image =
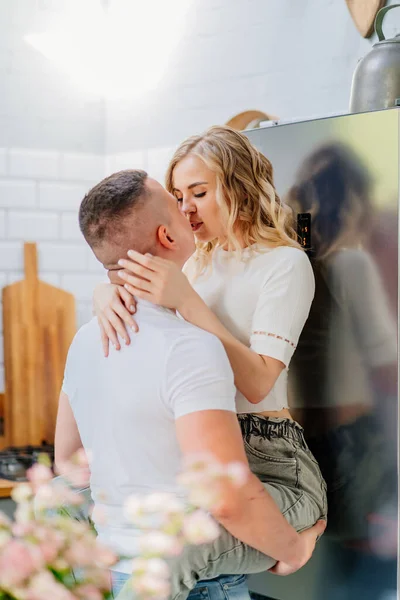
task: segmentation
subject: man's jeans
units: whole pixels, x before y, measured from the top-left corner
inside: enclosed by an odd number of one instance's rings
[[[188,596],[188,600],[250,600],[246,576],[242,575],[230,575],[226,576],[222,576],[212,580],[198,582],[198,583]],[[116,599],[121,590],[124,585],[131,577],[129,574],[112,572],[112,588],[113,598]]]

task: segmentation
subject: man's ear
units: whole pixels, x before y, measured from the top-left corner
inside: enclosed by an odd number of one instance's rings
[[[165,248],[169,250],[172,250],[177,248],[176,242],[172,233],[168,227],[164,225],[159,225],[157,232],[157,237],[160,244]]]

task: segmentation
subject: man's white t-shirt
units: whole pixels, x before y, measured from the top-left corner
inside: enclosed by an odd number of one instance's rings
[[[308,316],[315,291],[315,282],[312,267],[307,256],[302,250],[287,246],[270,248],[254,245],[243,250],[240,258],[236,252],[225,251],[219,247],[214,250],[211,263],[205,272],[196,277],[195,255],[185,264],[184,271],[193,287],[226,328],[241,342],[258,354],[274,358],[282,362],[286,368],[282,371],[270,393],[259,404],[251,404],[238,390],[236,396],[236,407],[238,413],[259,413],[265,411],[276,411],[288,407],[287,380],[289,364]]]
[[[175,419],[198,411],[216,409],[235,412],[235,388],[230,364],[220,341],[210,334],[187,323],[168,310],[140,301],[138,305],[137,318],[140,333],[131,335],[131,345],[122,347],[119,352],[111,348],[109,358],[104,357],[97,323],[94,319],[78,331],[69,350],[63,388],[69,399],[84,447],[91,452],[91,489],[94,506],[93,519],[100,540],[124,556],[132,556],[136,553],[135,531],[127,525],[123,513],[123,503],[130,495],[164,491],[179,493],[176,482],[182,459],[176,436]],[[129,572],[129,565],[120,565],[117,570]],[[106,521],[99,517],[100,513],[105,513]]]

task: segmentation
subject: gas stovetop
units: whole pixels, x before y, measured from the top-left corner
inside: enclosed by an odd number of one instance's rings
[[[54,459],[54,446],[48,445],[44,445],[40,446],[10,447],[0,451],[0,479],[5,479],[18,482],[27,481],[26,472],[33,464],[37,462],[39,456],[44,453],[48,455],[53,465]]]

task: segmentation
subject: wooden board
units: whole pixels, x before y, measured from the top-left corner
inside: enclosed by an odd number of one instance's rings
[[[248,110],[238,114],[231,118],[226,123],[226,125],[236,130],[241,131],[246,129],[250,126],[254,127],[258,126],[260,122],[264,121],[273,120],[278,120],[278,117],[271,115],[261,111],[255,110]]]
[[[374,23],[377,12],[386,4],[386,0],[346,0],[347,5],[353,20],[358,30],[363,37],[366,38],[370,37],[374,31]]]
[[[0,479],[0,498],[9,498],[11,495],[11,493],[14,488],[19,483],[6,480]]]
[[[28,243],[24,245],[25,267],[25,279],[3,288],[3,311],[5,390],[4,415],[5,444],[19,446],[30,444],[54,443],[54,431],[58,401],[68,349],[76,330],[75,301],[73,295],[38,280],[36,244]]]

